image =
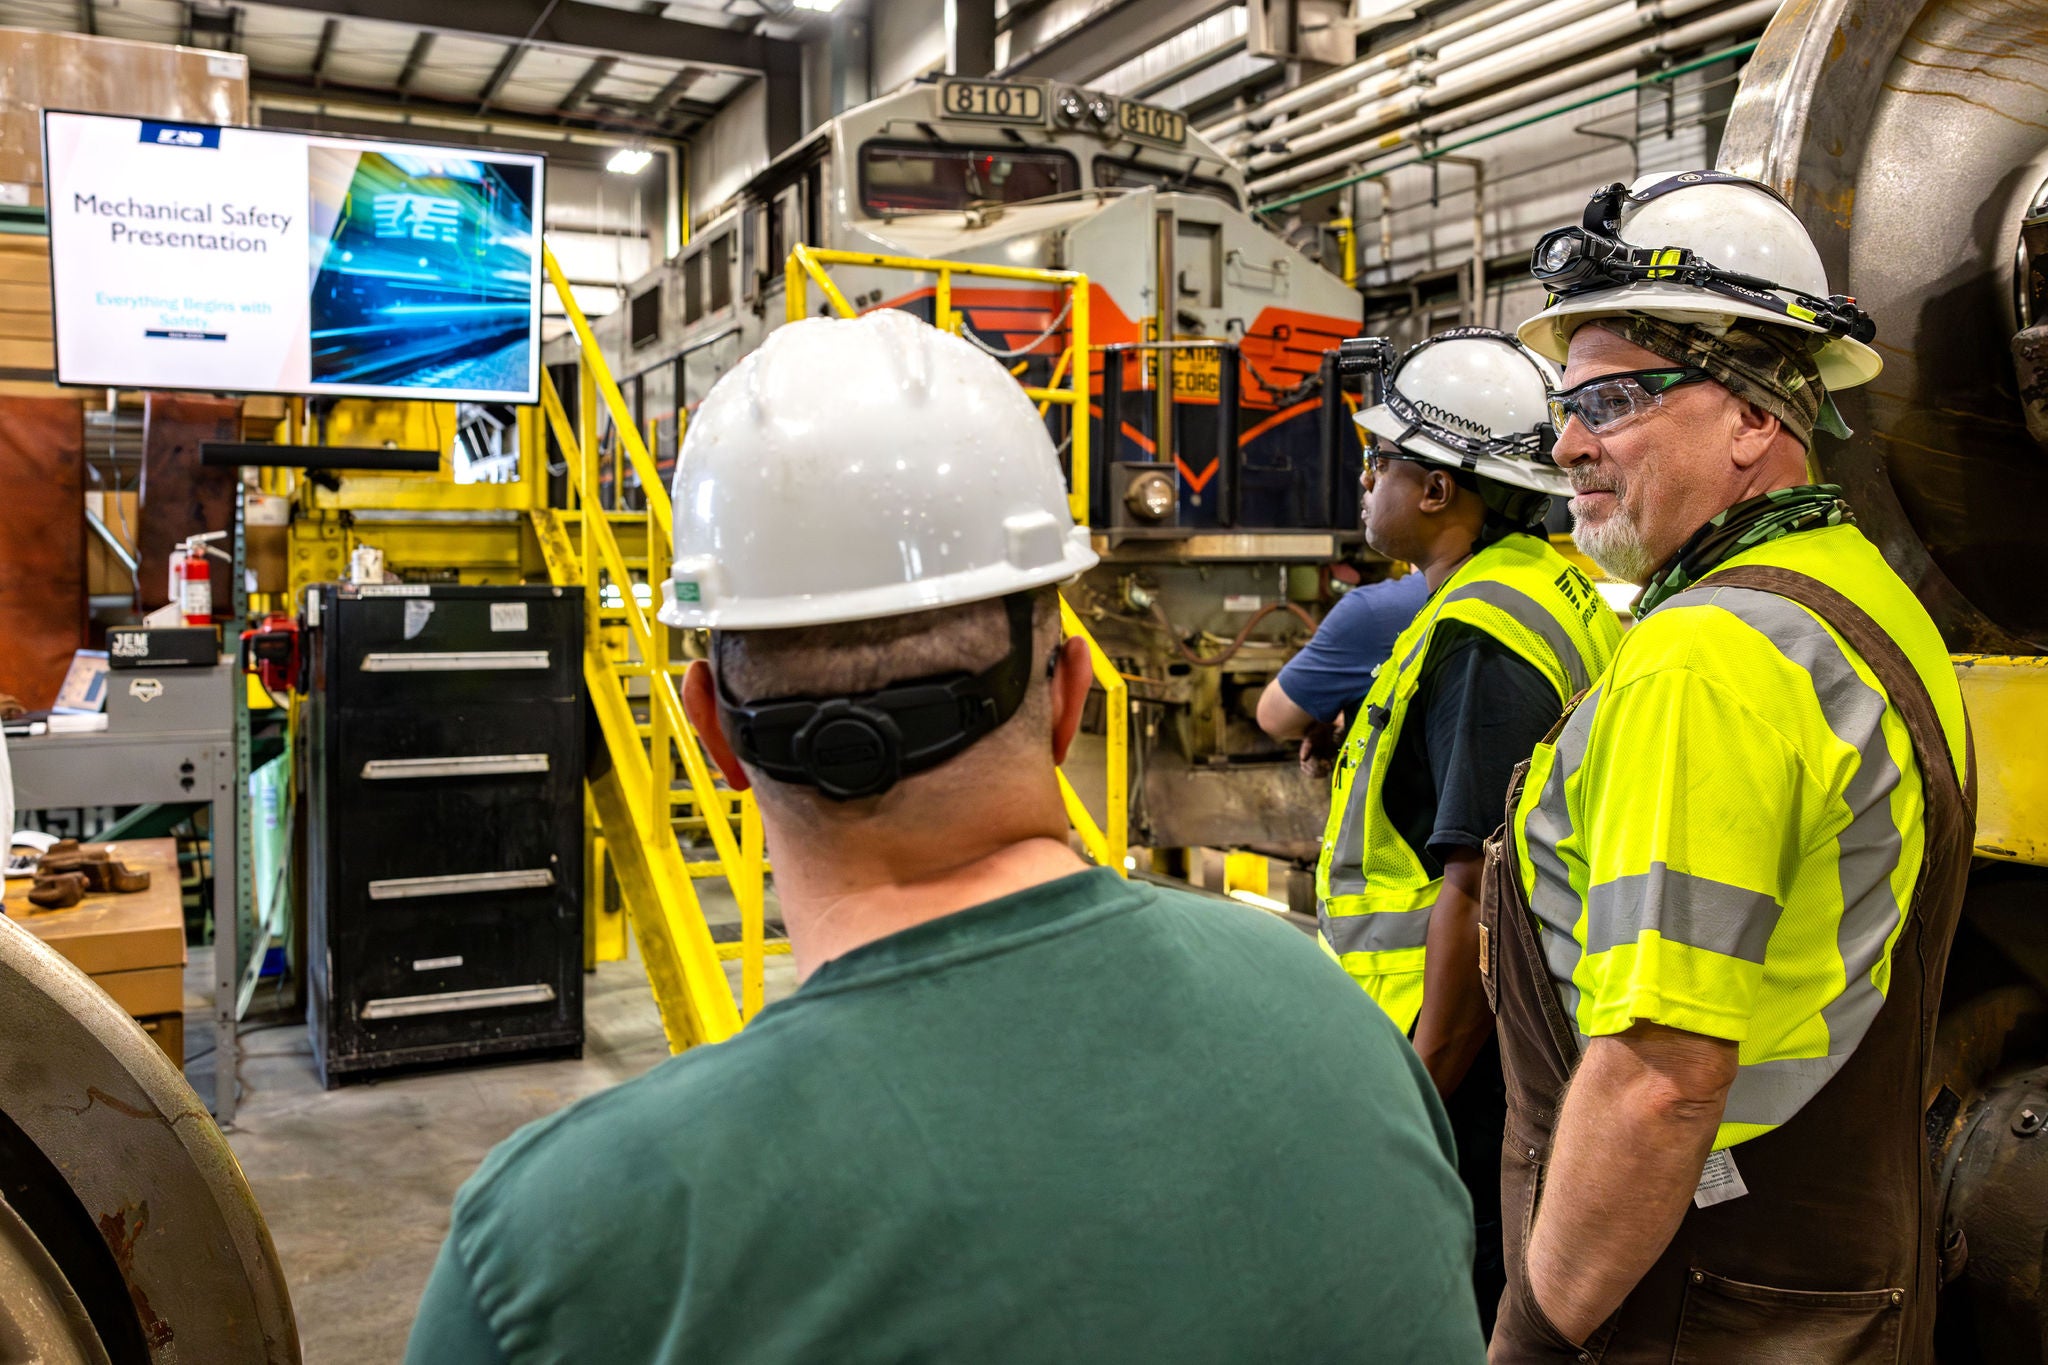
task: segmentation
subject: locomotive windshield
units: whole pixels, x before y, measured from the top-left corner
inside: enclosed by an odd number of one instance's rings
[[[1019,203],[1074,192],[1080,188],[1078,166],[1072,157],[1062,152],[1013,148],[976,148],[876,141],[861,148],[861,201],[867,213],[879,216],[900,213],[961,211],[974,206]]]

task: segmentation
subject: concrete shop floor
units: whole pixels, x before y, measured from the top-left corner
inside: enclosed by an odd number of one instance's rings
[[[525,1124],[652,1068],[669,1056],[638,953],[624,962],[602,964],[585,978],[585,1047],[582,1059],[496,1065],[418,1074],[324,1090],[314,1074],[310,1042],[302,1022],[263,1026],[244,1036],[239,1111],[227,1136],[251,1183],[287,1273],[307,1365],[371,1365],[399,1360],[432,1262],[446,1233],[451,1200],[491,1147]],[[195,949],[187,972],[188,1078],[202,1094],[212,1094],[209,953]],[[767,961],[766,994],[771,1002],[795,988],[792,961],[783,955]],[[737,920],[723,884],[697,883],[712,922]],[[736,990],[739,963],[726,964]],[[260,990],[252,1014],[264,1008]]]

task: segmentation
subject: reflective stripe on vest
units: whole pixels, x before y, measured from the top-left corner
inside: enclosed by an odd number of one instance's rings
[[[1711,576],[1663,604],[1642,625],[1610,675],[1594,685],[1549,747],[1538,747],[1515,821],[1524,890],[1539,926],[1542,955],[1581,1048],[1639,1018],[1716,1035],[1748,1020],[1717,1146],[1730,1146],[1786,1123],[1843,1068],[1882,1007],[1890,977],[1889,956],[1924,849],[1918,765],[1901,766],[1897,754],[1911,752],[1903,720],[1841,640],[1809,611],[1771,592],[1717,585]],[[1677,723],[1672,696],[1639,691],[1670,685],[1676,667],[1728,695],[1755,694],[1780,720],[1733,733]],[[1831,578],[1861,605],[1880,599],[1882,560],[1850,528],[1841,528]],[[1715,801],[1741,800],[1743,811],[1786,812],[1788,846],[1712,835],[1740,821],[1714,818]],[[1895,587],[1894,621],[1920,609]],[[1929,655],[1941,645],[1929,626],[1916,648]],[[1745,558],[1769,563],[1770,545]],[[1716,796],[1733,780],[1744,795]],[[1796,782],[1796,792],[1757,784]]]
[[[1419,1010],[1422,961],[1430,914],[1442,884],[1386,816],[1381,799],[1392,758],[1438,624],[1454,620],[1481,629],[1525,659],[1557,689],[1560,706],[1604,668],[1620,636],[1620,625],[1583,575],[1543,540],[1516,534],[1475,555],[1444,585],[1397,641],[1391,659],[1379,671],[1336,765],[1332,806],[1318,869],[1319,916],[1325,941],[1370,993],[1406,1028]]]

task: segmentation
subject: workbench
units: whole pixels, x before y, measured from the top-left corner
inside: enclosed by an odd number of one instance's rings
[[[236,870],[241,853],[233,689],[242,682],[231,660],[209,668],[168,668],[146,674],[117,670],[110,675],[105,732],[53,734],[7,740],[17,811],[174,803],[209,803],[215,923],[214,1018],[218,1064],[211,1110],[222,1125],[233,1120],[237,1050],[235,1005],[241,977]],[[176,886],[175,870],[165,878]]]
[[[3,903],[6,915],[81,969],[160,1044],[175,1065],[183,1066],[183,1003],[186,944],[175,839],[157,837],[106,845],[111,857],[136,870],[150,873],[149,888],[127,894],[90,892],[74,907],[48,911],[28,900],[33,878],[8,878]]]

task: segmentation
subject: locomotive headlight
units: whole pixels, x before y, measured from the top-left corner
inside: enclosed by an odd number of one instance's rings
[[[1125,504],[1133,516],[1145,521],[1157,523],[1165,521],[1175,510],[1177,502],[1177,490],[1173,480],[1162,471],[1153,470],[1140,473],[1132,479],[1126,490]]]
[[[1087,112],[1087,104],[1079,93],[1072,90],[1063,90],[1059,95],[1055,106],[1057,116],[1061,122],[1068,124],[1078,124]]]
[[[1102,127],[1107,127],[1113,122],[1115,115],[1114,107],[1111,101],[1105,97],[1097,95],[1089,98],[1087,104],[1087,113],[1090,120]]]

